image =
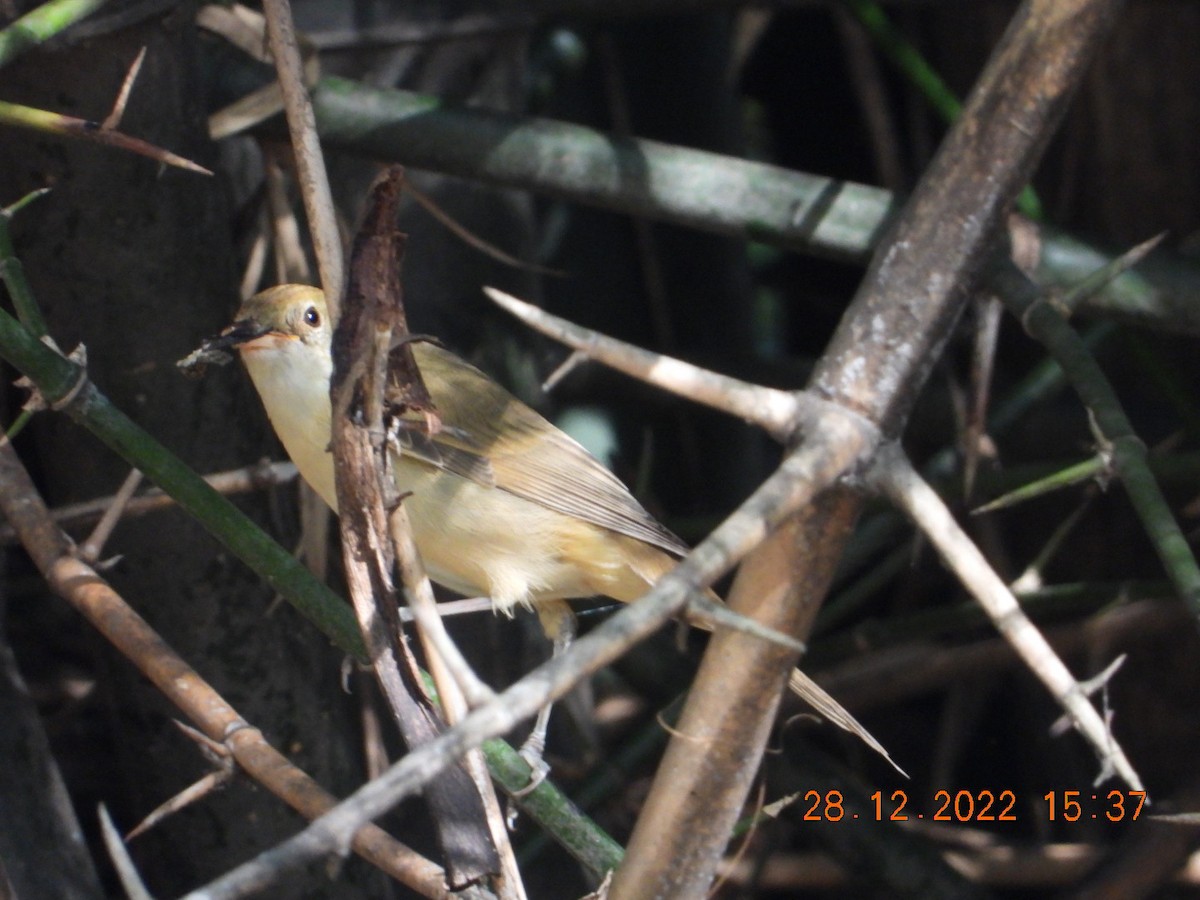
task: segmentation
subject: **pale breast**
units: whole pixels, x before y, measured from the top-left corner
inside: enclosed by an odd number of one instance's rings
[[[540,600],[585,597],[600,592],[570,560],[580,553],[580,544],[603,544],[602,529],[502,490],[488,487],[409,457],[391,457],[398,490],[409,495],[406,500],[416,542],[432,581],[467,596],[490,596],[501,611]],[[329,396],[310,380],[298,381],[279,353],[246,353],[244,359],[279,439],[306,481],[332,509],[337,510],[333,463],[329,449],[330,432]]]

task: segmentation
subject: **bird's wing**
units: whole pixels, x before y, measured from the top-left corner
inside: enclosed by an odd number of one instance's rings
[[[486,455],[479,451],[471,451],[449,443],[446,436],[440,433],[436,437],[428,433],[426,422],[410,417],[406,417],[396,421],[393,436],[401,454],[448,471],[487,487],[497,487],[494,469]]]
[[[412,347],[441,419],[442,429],[430,436],[416,418],[402,420],[399,436],[402,449],[419,459],[489,487],[494,486],[542,506],[646,542],[679,556],[687,553],[687,546],[658,522],[633,497],[623,483],[592,456],[583,447],[477,369],[435,345],[423,343]]]

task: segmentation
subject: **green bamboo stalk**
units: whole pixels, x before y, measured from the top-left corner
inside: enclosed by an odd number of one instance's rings
[[[6,65],[30,49],[40,45],[103,6],[108,0],[50,0],[13,21],[0,32],[0,66]]]
[[[49,189],[42,189],[30,193],[12,205],[0,211],[0,277],[6,286],[21,323],[36,336],[41,337],[47,334],[47,326],[33,297],[23,273],[22,263],[15,253],[9,225],[16,213],[47,193]]]
[[[898,207],[889,191],[812,175],[714,153],[604,133],[584,126],[446,104],[433,97],[403,91],[374,88],[344,79],[325,77],[313,92],[314,110],[322,140],[329,147],[504,186],[519,187],[588,204],[829,257],[863,261],[868,257],[878,234]]]
[[[624,855],[624,849],[602,829],[569,798],[551,785],[547,779],[521,800],[522,809],[542,827],[544,832],[599,878],[618,867]],[[502,741],[486,741],[483,747],[491,774],[499,784],[511,792],[521,790],[529,784],[531,772],[527,762],[510,746]]]
[[[630,213],[815,255],[865,263],[900,201],[889,191],[723,155],[608,134],[578,125],[476,109],[459,108],[426,95],[371,87],[344,79],[325,77],[313,92],[314,109],[323,141],[332,148],[507,187],[518,187],[619,212]],[[1153,326],[1200,335],[1200,306],[1191,301],[1200,282],[1200,265],[1177,256],[1161,252],[1150,257],[1136,272],[1123,273],[1089,301],[1088,309],[1132,317]],[[1039,277],[1050,283],[1072,284],[1111,260],[1111,255],[1052,228],[1044,227]],[[262,84],[248,68],[227,65],[220,70],[227,89],[246,91]]]
[[[1106,376],[1077,333],[1053,304],[1044,301],[1043,293],[1012,267],[1006,267],[1002,275],[1008,282],[1001,295],[1008,309],[1023,322],[1028,332],[1045,346],[1059,363],[1071,384],[1093,417],[1097,431],[1108,444],[1114,467],[1129,495],[1135,511],[1178,593],[1195,616],[1200,618],[1200,568],[1150,469],[1146,447],[1134,430]]]
[[[341,78],[325,77],[313,91],[314,110],[323,143],[334,149],[506,187],[521,188],[589,205],[789,249],[801,253],[866,263],[902,199],[883,189],[818,176],[730,156],[605,133],[579,125],[477,109],[460,108],[413,92],[374,88]],[[1124,316],[1161,329],[1200,335],[1200,306],[1192,301],[1200,284],[1200,264],[1160,251],[1141,264],[1137,272],[1125,272],[1089,300],[1085,310]],[[1037,276],[1048,284],[1073,284],[1110,261],[1112,255],[1047,226],[1041,228],[1042,255]],[[246,90],[261,84],[237,66],[221,69],[230,89]]]

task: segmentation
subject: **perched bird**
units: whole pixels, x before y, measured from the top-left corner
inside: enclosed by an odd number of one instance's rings
[[[410,346],[441,420],[441,429],[431,435],[418,426],[400,430],[400,444],[390,458],[397,489],[403,493],[416,545],[432,580],[465,596],[488,596],[499,611],[510,612],[519,605],[532,606],[558,651],[570,638],[575,620],[565,600],[601,595],[628,603],[638,598],[674,567],[688,548],[644,509],[621,482],[578,443],[469,363],[432,343],[415,341]],[[337,512],[331,440],[332,323],[320,288],[281,284],[245,301],[231,326],[204,349],[237,348],[277,434],[305,481]],[[831,697],[797,670],[791,688],[841,725],[874,741]]]
[[[684,544],[660,524],[632,497],[627,488],[583,447],[475,367],[428,341],[410,344],[443,426],[431,439],[417,441],[418,427],[402,432],[403,445],[391,460],[397,487],[404,494],[415,541],[432,580],[466,596],[487,596],[504,613],[522,604],[539,611],[551,637],[556,637],[561,613],[552,601],[603,595],[628,603],[643,594],[688,551]],[[336,513],[329,396],[332,327],[322,291],[314,287],[284,284],[247,299],[219,341],[238,350],[284,448],[307,482]]]

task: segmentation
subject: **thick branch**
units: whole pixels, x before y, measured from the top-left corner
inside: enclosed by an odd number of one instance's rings
[[[886,242],[877,253],[863,285],[813,375],[812,388],[817,394],[859,413],[887,434],[898,434],[962,308],[975,277],[994,246],[1002,218],[1031,173],[1089,59],[1121,4],[1115,0],[1028,0],[1022,6],[967,103],[963,117],[948,136]],[[753,741],[740,742],[740,764],[718,773],[708,767],[702,755],[674,745],[655,783],[610,894],[612,898],[700,896],[708,887],[749,785],[748,773],[761,757],[767,728],[742,722]],[[844,545],[845,525],[856,516],[858,502],[823,498],[811,521],[807,512],[794,536],[831,534],[810,547],[796,542],[778,564],[794,584],[814,586],[818,593],[808,600],[817,606],[830,566]],[[762,683],[731,682],[727,651],[732,636],[716,636],[702,664],[673,744],[687,744],[689,735],[705,734],[702,711],[761,707]],[[737,661],[738,668],[769,671],[775,649],[753,643]],[[783,630],[799,621],[796,612],[783,603],[767,605],[764,624]],[[757,606],[756,599],[738,590],[729,601],[738,613]],[[652,821],[673,832],[663,835],[642,824]],[[760,552],[773,555],[778,548],[770,541]],[[781,675],[789,660],[773,660]],[[781,677],[765,681],[768,686],[779,685]]]

